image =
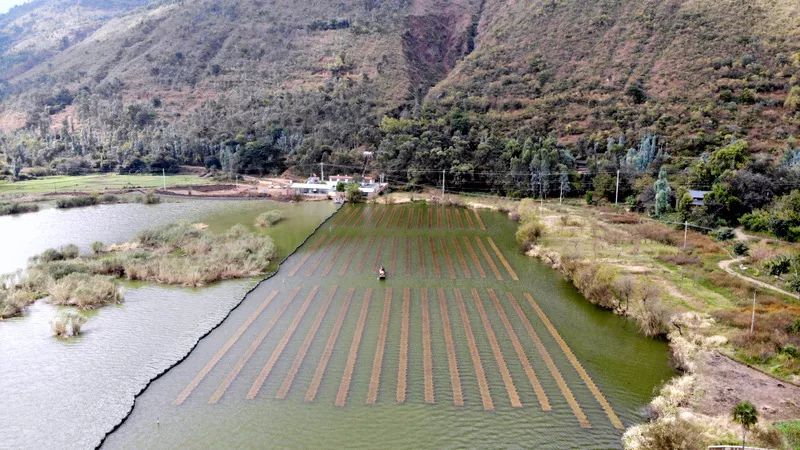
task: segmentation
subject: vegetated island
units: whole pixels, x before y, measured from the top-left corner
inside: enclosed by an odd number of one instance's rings
[[[49,249],[32,259],[27,271],[4,277],[0,286],[0,318],[8,318],[21,314],[25,307],[40,298],[48,297],[50,302],[57,305],[72,306],[82,310],[120,302],[123,296],[118,281],[123,279],[193,287],[206,285],[217,281],[257,276],[266,273],[277,252],[275,244],[269,236],[256,235],[239,223],[223,233],[215,233],[200,224],[178,223],[140,233],[134,241],[110,246],[97,242],[92,245],[92,253],[81,255],[77,246],[70,245],[57,249]]]

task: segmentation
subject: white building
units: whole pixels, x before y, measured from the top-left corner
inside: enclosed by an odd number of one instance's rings
[[[336,188],[339,183],[349,184],[354,182],[355,177],[347,175],[335,175],[329,176],[327,181],[321,180],[318,176],[312,175],[303,183],[293,183],[291,186],[295,193],[303,195],[324,195],[331,198],[335,197]],[[367,197],[377,194],[388,186],[388,183],[376,183],[374,178],[368,177],[359,183],[359,190]]]

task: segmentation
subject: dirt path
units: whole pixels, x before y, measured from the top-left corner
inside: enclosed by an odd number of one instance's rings
[[[712,415],[727,414],[739,401],[748,400],[758,406],[760,416],[770,421],[789,419],[800,417],[800,387],[774,378],[718,353],[714,352],[709,354],[701,365],[698,371],[703,377],[703,394],[697,402],[697,409],[704,414]]]
[[[777,292],[796,299],[800,299],[800,295],[795,294],[772,285],[743,275],[730,268],[732,264],[741,262],[744,258],[735,258],[735,259],[720,261],[718,264],[719,268],[731,275],[746,281],[751,284],[770,290]]]

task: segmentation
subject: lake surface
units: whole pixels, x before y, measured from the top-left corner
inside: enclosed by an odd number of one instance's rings
[[[499,213],[421,205],[383,206],[346,206],[280,268],[278,274],[256,287],[219,327],[206,336],[184,361],[153,382],[138,399],[131,415],[103,444],[109,448],[228,448],[232,447],[349,448],[511,447],[546,448],[619,448],[622,428],[642,420],[642,409],[664,381],[671,377],[666,343],[639,336],[633,324],[591,305],[556,272],[520,254],[513,239],[515,224]],[[390,274],[385,282],[375,279],[380,265]]]
[[[64,341],[52,337],[49,323],[58,311],[42,300],[31,306],[24,316],[0,322],[0,421],[4,427],[0,448],[92,448],[127,414],[137,393],[154,377],[184,357],[201,336],[221,321],[257,281],[250,279],[220,283],[203,289],[190,289],[140,284],[126,284],[125,301],[122,305],[103,308],[92,312],[80,338]],[[181,220],[207,223],[213,231],[222,231],[239,222],[251,227],[258,213],[272,209],[283,209],[286,219],[271,229],[257,231],[274,237],[281,258],[302,242],[318,224],[336,210],[331,203],[305,203],[291,204],[262,201],[192,200],[154,205],[124,204],[65,210],[48,209],[15,217],[0,217],[0,267],[4,273],[24,268],[28,258],[48,248],[74,243],[86,250],[91,243],[98,240],[108,243],[128,241],[145,229]]]

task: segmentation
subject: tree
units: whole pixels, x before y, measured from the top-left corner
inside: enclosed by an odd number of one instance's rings
[[[669,208],[669,198],[671,191],[667,178],[666,168],[662,167],[655,185],[656,198],[655,201],[655,213],[657,217],[667,212]]]
[[[362,198],[362,195],[358,184],[354,183],[349,183],[346,188],[346,197],[347,201],[354,203],[360,202]]]
[[[758,422],[758,413],[754,405],[748,401],[742,401],[735,405],[732,411],[732,418],[734,422],[739,423],[742,427],[743,432],[742,443],[742,448],[745,449],[746,435],[747,431]]]

